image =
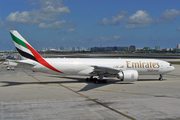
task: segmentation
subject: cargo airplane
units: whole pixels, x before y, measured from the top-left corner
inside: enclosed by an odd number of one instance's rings
[[[20,55],[28,59],[22,60],[20,60],[16,61],[17,65],[17,67],[21,67],[27,69],[28,69],[39,72],[62,75],[77,75],[90,76],[85,80],[90,81],[94,81],[94,83],[106,83],[107,81],[102,79],[105,77],[116,77],[122,81],[124,81],[133,82],[138,80],[138,76],[142,74],[143,75],[160,75],[159,80],[163,80],[163,76],[167,73],[173,71],[175,68],[169,63],[165,61],[153,59],[123,59],[119,58],[117,59],[113,59],[83,58],[43,58],[25,39],[15,30],[10,30],[10,33],[13,40],[16,48]]]

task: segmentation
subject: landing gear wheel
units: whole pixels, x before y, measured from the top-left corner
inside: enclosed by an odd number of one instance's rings
[[[97,78],[93,78],[93,81],[98,81],[98,79]]]
[[[97,84],[99,83],[99,80],[94,80],[94,83]]]
[[[99,80],[99,83],[103,83],[103,80]]]
[[[88,78],[86,78],[86,81],[90,81],[90,79]]]
[[[107,83],[107,81],[106,80],[102,80],[102,83]]]
[[[107,81],[105,80],[99,80],[97,79],[93,81],[95,82],[93,83],[98,84],[103,83],[107,83]]]
[[[162,81],[163,80],[163,76],[165,76],[160,74],[159,81]]]
[[[91,76],[89,81],[94,81],[94,80],[93,76]]]

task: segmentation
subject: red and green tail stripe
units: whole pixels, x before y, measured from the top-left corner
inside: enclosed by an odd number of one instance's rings
[[[51,65],[37,52],[24,38],[16,31],[10,31],[10,33],[15,44],[16,48],[18,51],[22,56],[35,61],[38,62],[44,66],[54,71],[61,73],[64,73],[60,71],[55,68]],[[21,38],[25,40],[22,40],[15,36],[14,34],[15,34]]]

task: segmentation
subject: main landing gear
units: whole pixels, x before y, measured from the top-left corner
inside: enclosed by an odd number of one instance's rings
[[[165,75],[160,74],[159,80],[162,81],[163,80],[163,76]]]
[[[95,83],[96,84],[103,83],[107,83],[107,81],[102,79],[104,77],[99,76],[99,80],[98,78],[93,78],[93,76],[89,77],[91,78],[86,78],[86,81],[91,81]]]

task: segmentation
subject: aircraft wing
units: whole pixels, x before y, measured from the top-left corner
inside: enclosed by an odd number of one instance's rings
[[[94,67],[93,73],[97,74],[98,75],[105,75],[103,76],[110,75],[116,75],[121,71],[113,68],[101,66],[92,66],[90,67]]]
[[[31,66],[31,67],[35,66],[35,64],[28,62],[27,62],[23,60],[6,60],[8,61],[10,66],[14,66],[18,67],[23,66]]]
[[[18,65],[25,65],[34,66],[36,65],[31,63],[18,61],[15,63],[18,63]]]

